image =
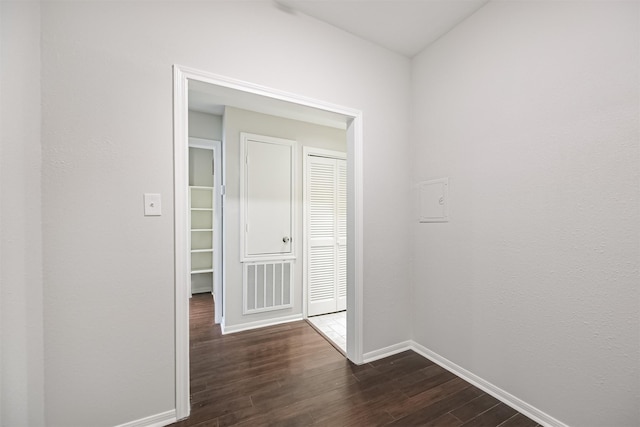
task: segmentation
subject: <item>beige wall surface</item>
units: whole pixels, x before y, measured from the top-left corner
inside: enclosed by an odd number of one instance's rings
[[[222,139],[222,116],[219,116],[202,112],[189,110],[188,115],[188,135],[191,137],[214,140],[221,141]]]
[[[213,150],[190,147],[189,150],[189,186],[213,186]]]

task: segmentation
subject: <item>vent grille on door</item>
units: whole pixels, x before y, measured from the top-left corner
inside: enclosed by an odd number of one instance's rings
[[[248,263],[244,263],[243,283],[244,297],[244,314],[283,309],[292,307],[292,284],[293,262],[289,260],[284,261],[264,261]]]

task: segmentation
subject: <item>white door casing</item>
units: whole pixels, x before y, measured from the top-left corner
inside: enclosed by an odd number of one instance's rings
[[[214,204],[214,271],[213,275],[214,281],[213,285],[214,305],[214,323],[220,324],[224,315],[223,300],[222,271],[224,267],[223,259],[222,244],[224,199],[223,198],[223,180],[222,157],[222,146],[221,141],[214,141],[213,172],[214,170],[214,195],[215,199]]]
[[[274,260],[291,259],[295,258],[294,246],[295,242],[294,229],[294,202],[295,188],[294,179],[296,142],[289,140],[245,133],[241,133],[241,217],[243,221],[244,236],[241,246],[241,258],[243,262],[269,259]]]

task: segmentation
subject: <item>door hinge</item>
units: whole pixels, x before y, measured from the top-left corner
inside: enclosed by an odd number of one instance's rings
[[[223,196],[226,194],[226,187],[225,185],[221,185],[220,188],[220,195]]]

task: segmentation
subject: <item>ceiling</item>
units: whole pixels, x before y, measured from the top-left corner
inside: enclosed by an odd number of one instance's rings
[[[429,45],[486,4],[490,0],[273,0],[280,9],[294,13],[302,13],[332,25],[348,32],[410,58],[416,55]]]

